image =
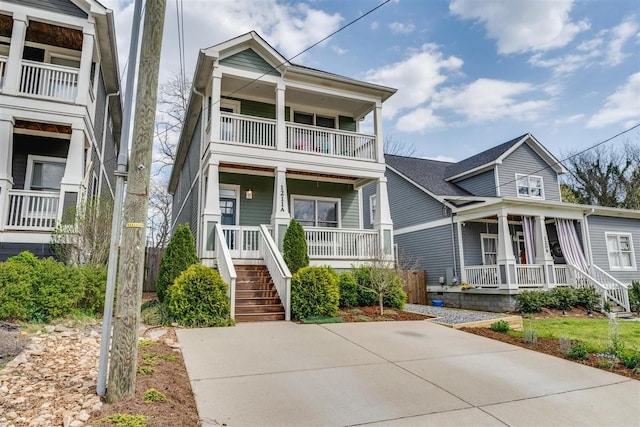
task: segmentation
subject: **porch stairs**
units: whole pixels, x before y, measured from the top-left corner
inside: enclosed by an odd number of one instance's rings
[[[268,270],[265,265],[234,265],[237,276],[236,283],[235,306],[235,322],[270,321],[285,320],[285,310]]]
[[[591,265],[588,274],[575,266],[571,265],[576,287],[593,287],[602,299],[601,312],[606,313],[604,309],[605,303],[609,305],[609,314],[614,317],[621,318],[632,317],[627,286],[620,282],[605,271],[596,265]]]

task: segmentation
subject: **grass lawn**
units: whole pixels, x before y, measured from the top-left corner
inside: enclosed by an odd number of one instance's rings
[[[536,330],[539,337],[554,338],[567,338],[580,341],[586,344],[590,351],[595,352],[601,352],[607,350],[609,343],[609,321],[605,319],[575,318],[546,318],[533,320],[524,319],[524,325],[525,329],[531,327]],[[625,348],[640,351],[640,322],[622,321],[618,320],[618,334],[620,339],[624,344]],[[517,335],[523,335],[520,331]]]

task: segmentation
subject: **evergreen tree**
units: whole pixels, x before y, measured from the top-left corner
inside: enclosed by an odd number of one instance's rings
[[[283,242],[283,257],[291,273],[294,274],[300,269],[309,265],[308,250],[304,230],[301,224],[294,219],[292,219],[286,231]]]
[[[163,301],[167,290],[178,276],[190,266],[199,262],[194,239],[188,224],[178,226],[167,247],[162,257],[156,284],[156,290],[159,301]]]

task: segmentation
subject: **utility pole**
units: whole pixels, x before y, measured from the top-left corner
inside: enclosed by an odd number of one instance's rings
[[[131,108],[133,100],[133,94],[137,65],[142,5],[142,0],[135,0],[134,11],[128,61],[127,77],[124,98],[123,128],[118,155],[116,175],[116,187],[112,225],[110,249],[107,276],[99,363],[97,382],[97,392],[98,396],[104,396],[106,392],[107,371],[115,286],[116,281],[121,231],[123,201],[128,159],[128,149],[130,141],[131,119]]]
[[[109,374],[109,385],[107,389],[107,402],[111,403],[134,395],[137,360],[137,349],[143,274],[144,254],[146,242],[146,226],[153,138],[157,96],[159,68],[166,0],[147,0],[145,14],[142,39],[134,125],[128,182],[123,214],[124,224],[118,281],[116,308],[113,325],[113,341]]]

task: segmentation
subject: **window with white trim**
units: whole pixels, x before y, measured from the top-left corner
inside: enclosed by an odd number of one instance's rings
[[[543,186],[543,179],[541,176],[537,176],[520,174],[516,174],[516,178],[517,196],[520,197],[533,198],[544,199]]]
[[[486,234],[482,233],[481,236],[481,243],[482,257],[483,265],[496,265],[497,263],[498,239],[498,235],[494,234]]]
[[[302,124],[313,125],[320,127],[331,128],[336,128],[336,121],[337,121],[335,117],[325,116],[317,114],[297,111],[294,111],[293,115],[293,119],[294,123],[298,123]]]
[[[377,207],[377,196],[378,195],[374,194],[370,196],[369,201],[370,219],[370,223],[373,224],[375,219],[375,214]]]
[[[630,233],[613,233],[607,232],[605,235],[610,270],[629,270],[634,271],[637,269],[635,259],[632,237]]]
[[[33,155],[29,155],[27,161],[27,167],[25,179],[25,189],[41,191],[56,191],[60,190],[61,181],[64,175],[66,164],[66,158],[53,157]]]
[[[336,228],[340,226],[340,199],[335,199],[315,197],[297,196],[292,196],[293,217],[304,226],[313,227],[329,227]]]

